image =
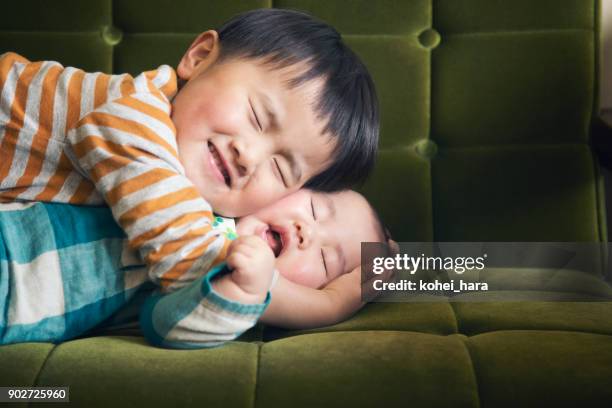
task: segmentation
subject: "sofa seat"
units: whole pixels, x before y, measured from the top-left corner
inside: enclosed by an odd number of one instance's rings
[[[604,401],[611,401],[612,353],[612,302],[428,302],[416,303],[370,303],[355,317],[335,326],[306,331],[284,331],[259,325],[239,339],[220,348],[195,350],[167,350],[150,347],[140,336],[103,336],[78,339],[60,344],[30,343],[4,346],[0,358],[0,384],[58,386],[70,384],[70,403],[89,407],[124,406],[185,406],[195,403],[205,406],[246,407],[286,406],[297,407],[321,406],[332,400],[334,406],[377,406],[381,400],[387,406],[456,406],[467,407],[541,406],[534,401],[556,400],[555,406],[607,406]]]
[[[383,218],[397,241],[436,242],[587,242],[608,244],[603,184],[598,158],[591,143],[600,108],[599,81],[601,0],[351,0],[265,0],[90,0],[23,0],[7,2],[0,24],[0,51],[17,51],[32,60],[50,59],[91,71],[137,74],[163,64],[176,64],[198,32],[218,26],[238,12],[261,7],[282,7],[303,9],[334,25],[371,71],[381,103],[381,139],[375,172],[362,190]],[[610,293],[598,277],[572,273],[517,275],[492,274],[488,278],[513,286],[513,294],[496,291],[452,302],[442,296],[413,302],[370,303],[352,318],[337,325],[310,330],[292,331],[258,325],[222,348],[194,350],[166,350],[148,345],[136,327],[103,331],[60,344],[31,343],[3,346],[0,351],[0,386],[70,386],[70,403],[53,405],[93,407],[123,406],[282,407],[471,407],[612,406],[612,301],[600,301]],[[612,132],[607,128],[600,139],[612,141]]]

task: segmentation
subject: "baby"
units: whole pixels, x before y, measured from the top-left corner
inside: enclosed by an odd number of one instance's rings
[[[0,55],[0,202],[35,201],[110,206],[114,217],[126,234],[131,248],[137,250],[147,266],[149,279],[169,293],[190,285],[223,261],[232,240],[215,226],[213,212],[228,216],[248,215],[306,186],[319,191],[339,191],[364,179],[372,168],[377,147],[379,118],[374,85],[365,67],[333,28],[301,12],[262,8],[236,16],[217,30],[204,31],[191,45],[175,69],[165,65],[137,76],[88,73],[50,61],[31,62],[14,53]],[[248,245],[243,239],[236,246]]]
[[[289,328],[305,328],[333,324],[350,316],[362,306],[360,262],[360,241],[382,241],[392,244],[376,213],[362,196],[350,190],[337,193],[320,193],[309,190],[301,190],[251,215],[240,218],[235,229],[231,219],[217,219],[227,235],[236,239],[229,249],[227,261],[187,286],[165,296],[150,292],[146,272],[135,255],[125,249],[125,237],[114,223],[108,208],[36,203],[32,205],[0,204],[0,235],[22,238],[5,240],[0,248],[0,311],[0,344],[30,341],[64,341],[83,334],[121,309],[118,319],[133,321],[135,313],[139,313],[144,334],[153,344],[176,348],[193,348],[217,346],[236,337],[255,323],[262,313],[261,320],[272,325]],[[138,293],[140,299],[150,296],[143,306],[121,310]],[[273,283],[273,271],[281,272]],[[272,284],[271,297],[267,290]],[[18,231],[29,231],[25,236]]]
[[[230,246],[226,260],[228,268],[219,267],[209,273],[202,279],[169,295],[148,298],[141,314],[141,326],[146,337],[154,344],[165,347],[184,348],[211,347],[232,339],[254,325],[262,312],[261,321],[268,324],[289,328],[307,328],[333,324],[345,319],[358,310],[364,304],[361,297],[360,242],[388,242],[389,236],[372,207],[360,194],[349,190],[336,193],[319,193],[308,190],[301,190],[251,215],[238,219],[236,226],[238,237]],[[276,282],[272,282],[275,269],[279,272]],[[272,284],[271,297],[268,291]]]

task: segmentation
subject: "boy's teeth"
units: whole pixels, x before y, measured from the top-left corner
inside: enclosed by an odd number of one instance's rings
[[[216,165],[221,172],[225,180],[226,184],[230,185],[229,184],[230,178],[229,173],[223,164],[220,157],[218,152],[215,147],[211,144],[209,142],[208,146]]]

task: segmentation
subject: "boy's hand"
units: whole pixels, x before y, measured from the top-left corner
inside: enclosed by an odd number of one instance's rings
[[[254,236],[243,236],[239,237],[231,243],[228,251],[227,264],[232,271],[231,275],[231,279],[245,292],[252,295],[263,295],[264,299],[271,282],[275,264],[275,257],[273,252],[266,242],[259,237]]]

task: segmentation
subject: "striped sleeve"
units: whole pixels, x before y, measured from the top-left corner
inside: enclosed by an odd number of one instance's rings
[[[165,295],[153,294],[144,302],[140,314],[140,325],[146,339],[152,344],[159,347],[184,349],[207,348],[219,346],[236,338],[254,325],[270,303],[271,295],[269,290],[263,303],[255,304],[245,304],[228,299],[215,292],[211,285],[211,280],[215,277],[228,272],[226,265],[223,263],[214,268],[209,273],[188,285],[170,294]]]
[[[188,284],[223,259],[230,240],[213,227],[213,215],[211,207],[200,195],[195,187],[185,175],[183,167],[179,161],[175,139],[175,129],[169,115],[170,105],[160,92],[134,92],[118,98],[100,106],[79,120],[75,127],[67,134],[68,144],[65,151],[79,172],[93,183],[111,209],[114,217],[126,233],[131,247],[139,251],[148,267],[149,277],[167,293]]]

